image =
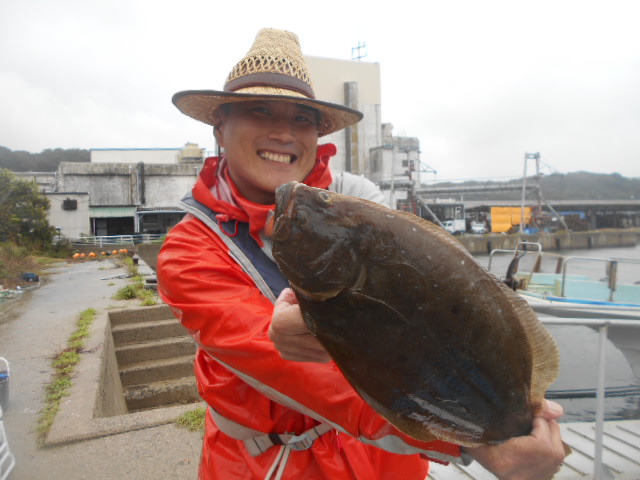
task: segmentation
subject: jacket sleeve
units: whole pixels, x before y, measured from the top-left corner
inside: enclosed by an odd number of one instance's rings
[[[340,172],[329,187],[329,190],[338,193],[357,197],[372,201],[387,206],[384,196],[380,188],[364,176],[356,175],[346,172]]]
[[[219,238],[197,219],[191,217],[185,219],[173,229],[162,248],[158,258],[159,293],[203,350],[224,367],[256,390],[280,404],[320,421],[328,422],[336,428],[362,441],[396,453],[423,453],[433,458],[439,451],[446,456],[445,460],[455,460],[461,453],[457,446],[442,441],[420,442],[404,435],[384,419],[361,399],[333,362],[327,364],[294,362],[282,359],[267,335],[274,305],[262,295],[251,279],[229,256],[226,248]],[[232,418],[239,413],[229,404],[227,412],[219,412],[250,427],[251,419]],[[276,431],[291,425],[279,425],[275,419],[272,428]],[[225,407],[216,404],[216,409]]]

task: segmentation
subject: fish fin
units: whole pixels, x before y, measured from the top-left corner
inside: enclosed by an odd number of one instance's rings
[[[532,356],[532,372],[530,397],[532,406],[536,408],[541,405],[546,391],[555,380],[558,374],[560,361],[559,353],[555,341],[549,332],[526,301],[503,284],[505,290],[524,329],[529,342]]]

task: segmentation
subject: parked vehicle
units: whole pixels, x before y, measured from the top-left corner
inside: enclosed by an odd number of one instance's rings
[[[476,234],[483,234],[487,233],[485,226],[483,222],[471,222],[470,226],[471,228],[471,233]]]
[[[453,220],[448,220],[443,222],[444,229],[453,234],[458,234],[466,232],[466,223],[465,219],[455,219]]]

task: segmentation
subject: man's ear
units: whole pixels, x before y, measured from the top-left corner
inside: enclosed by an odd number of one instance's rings
[[[222,126],[226,117],[226,113],[223,108],[218,108],[213,115],[214,122],[213,123],[213,132],[215,140],[218,145],[223,146],[223,136],[221,132]]]
[[[220,131],[220,127],[218,125],[214,125],[213,128],[213,134],[217,144],[220,145],[221,145]]]

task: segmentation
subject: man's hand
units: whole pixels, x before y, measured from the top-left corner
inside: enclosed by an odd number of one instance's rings
[[[330,357],[318,340],[310,333],[304,321],[294,292],[288,288],[282,291],[275,304],[271,323],[268,334],[282,358],[293,361],[326,363],[330,361]]]
[[[501,480],[541,480],[550,478],[559,471],[566,453],[561,437],[560,429],[556,420],[562,416],[563,410],[559,404],[545,400],[540,411],[536,413],[531,434],[527,436],[513,438],[499,445],[491,446],[483,446],[464,449],[470,454],[482,465],[497,476]]]

